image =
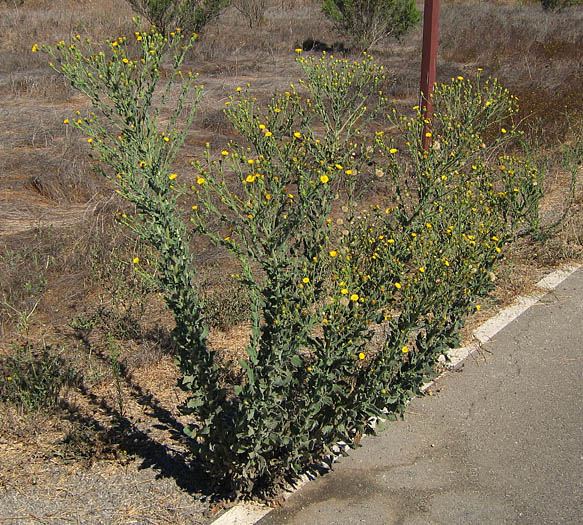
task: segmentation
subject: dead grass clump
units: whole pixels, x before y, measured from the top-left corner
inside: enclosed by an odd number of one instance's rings
[[[466,63],[477,62],[488,64],[503,60],[507,57],[515,57],[527,53],[535,59],[544,49],[547,56],[569,58],[576,49],[576,44],[581,42],[581,23],[583,19],[583,9],[575,8],[552,14],[546,13],[538,5],[525,5],[514,2],[504,5],[490,1],[479,2],[469,1],[467,2],[448,3],[443,6],[441,15],[440,38],[440,51],[446,59]]]
[[[10,73],[0,81],[0,94],[5,97],[11,96],[14,97],[32,99],[30,98],[49,99],[56,101],[66,102],[73,96],[72,88],[56,75],[47,75],[45,71],[36,73],[20,72]]]

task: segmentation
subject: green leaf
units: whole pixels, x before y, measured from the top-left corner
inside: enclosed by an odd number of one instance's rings
[[[290,363],[297,368],[301,366],[302,366],[303,362],[300,356],[296,354],[297,355],[293,355],[290,360]]]

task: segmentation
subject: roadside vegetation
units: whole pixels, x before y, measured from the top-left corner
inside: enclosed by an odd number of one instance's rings
[[[442,2],[436,114],[431,129],[432,146],[425,153],[419,145],[425,120],[417,105],[420,29],[412,2],[403,2],[402,23],[373,36],[352,33],[338,13],[315,3],[201,3],[216,13],[188,31],[173,27],[183,11],[167,12],[154,30],[128,6],[57,6],[39,1],[0,4],[0,27],[7,38],[0,45],[0,104],[5,115],[0,170],[0,437],[25,447],[30,435],[52,437],[43,441],[42,458],[86,464],[106,459],[123,465],[129,455],[156,464],[152,443],[184,458],[223,495],[274,497],[281,486],[324,461],[338,442],[356,445],[374,417],[397,418],[424,381],[435,375],[438,356],[470,336],[473,324],[533,285],[542,271],[583,256],[583,213],[580,174],[583,157],[583,105],[578,90],[582,76],[583,8],[543,9],[539,2]],[[0,483],[10,484],[6,474],[28,476],[38,463],[26,465],[21,454],[5,453]],[[307,40],[340,53],[301,50]],[[154,23],[145,1],[136,9]]]

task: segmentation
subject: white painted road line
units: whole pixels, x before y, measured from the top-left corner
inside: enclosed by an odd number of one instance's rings
[[[536,286],[541,290],[530,295],[516,298],[514,302],[508,307],[502,310],[495,316],[484,323],[474,331],[474,336],[480,343],[485,343],[492,339],[496,334],[529,308],[535,304],[551,290],[555,288],[569,276],[578,269],[580,265],[568,267],[554,271],[538,282]]]
[[[213,525],[251,525],[257,522],[272,510],[271,507],[263,505],[244,503],[233,507],[226,512],[213,522]]]

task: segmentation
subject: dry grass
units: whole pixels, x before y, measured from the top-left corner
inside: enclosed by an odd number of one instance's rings
[[[41,422],[0,403],[0,437],[12,443],[11,462],[36,449],[35,469],[56,451],[64,457],[115,457],[129,444],[118,436],[120,428],[152,432],[151,439],[165,446],[176,442],[182,424],[175,408],[182,395],[174,386],[177,377],[169,334],[172,324],[161,300],[135,278],[127,261],[144,250],[131,235],[117,228],[111,217],[124,205],[112,197],[109,184],[95,175],[80,136],[61,122],[88,104],[48,69],[44,55],[29,53],[33,43],[52,43],[78,33],[98,40],[132,31],[130,9],[122,2],[26,0],[18,9],[5,2],[0,7],[0,111],[3,117],[0,142],[0,356],[13,352],[13,345],[63,345],[69,358],[83,373],[83,389],[63,393],[61,408]],[[563,202],[569,180],[559,164],[557,145],[567,139],[566,108],[572,117],[583,115],[580,87],[583,76],[583,7],[549,15],[535,1],[526,5],[510,0],[503,2],[443,1],[438,72],[441,80],[472,74],[479,67],[502,80],[523,101],[520,118],[537,157],[550,159],[543,212],[549,215]],[[207,139],[217,151],[236,136],[221,111],[227,98],[240,85],[251,84],[254,95],[261,101],[296,80],[299,74],[293,51],[308,37],[331,44],[340,40],[314,2],[270,1],[263,22],[252,29],[233,7],[207,29],[188,58],[187,67],[198,72],[206,90],[179,168],[186,173],[188,162],[198,156]],[[546,243],[520,245],[503,270],[492,306],[501,306],[530,288],[544,269],[583,256],[583,203],[579,186],[573,213],[557,236]],[[385,90],[402,109],[416,104],[419,74],[421,30],[419,26],[399,42],[385,42],[372,52],[391,74]],[[210,339],[228,363],[244,356],[246,326],[226,328],[224,318]],[[212,271],[219,254],[207,244],[196,241],[199,263],[211,268],[206,284],[218,298],[232,292]],[[66,436],[83,435],[82,428],[99,428],[98,439],[69,445]],[[111,364],[113,354],[119,359],[121,375],[117,377]],[[8,477],[15,476],[23,461],[7,469]],[[232,268],[229,260],[220,260],[220,265]]]

